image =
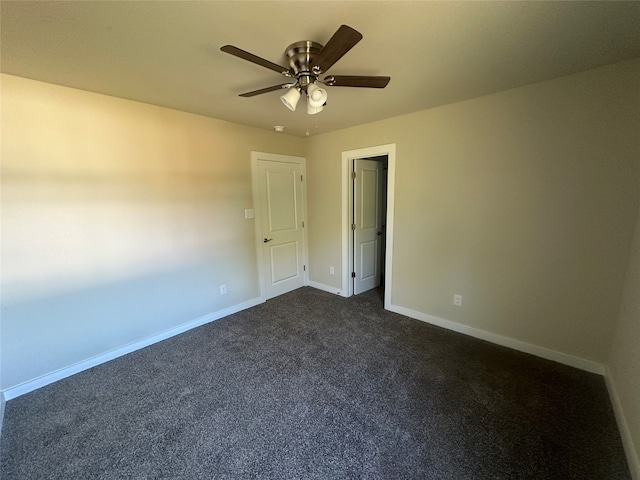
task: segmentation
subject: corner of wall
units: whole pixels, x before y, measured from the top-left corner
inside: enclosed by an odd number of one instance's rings
[[[619,396],[609,367],[606,367],[604,377],[616,420],[627,459],[629,468],[631,475],[634,480],[640,480],[640,460],[636,452],[633,441]]]

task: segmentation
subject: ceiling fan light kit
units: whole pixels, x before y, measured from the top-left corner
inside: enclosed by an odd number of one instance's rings
[[[295,87],[289,89],[289,91],[280,97],[283,104],[290,110],[295,111],[296,107],[301,95],[300,91]]]
[[[312,107],[319,107],[323,106],[326,102],[328,96],[326,90],[319,87],[314,83],[307,86],[308,104]]]
[[[385,88],[391,78],[387,76],[356,76],[352,75],[342,76],[338,75],[326,77],[323,81],[319,77],[324,73],[364,37],[350,26],[342,25],[334,34],[324,46],[312,41],[302,41],[291,44],[286,48],[285,53],[288,60],[289,68],[274,63],[231,45],[221,47],[222,51],[277,72],[295,81],[240,94],[241,97],[251,97],[257,95],[287,88],[289,90],[279,98],[287,108],[294,111],[303,91],[307,97],[307,114],[313,115],[319,113],[325,107],[328,95],[326,90],[318,86],[317,82],[329,86],[336,86],[370,88]]]
[[[324,106],[321,105],[321,106],[316,107],[312,106],[308,101],[307,106],[307,114],[309,115],[313,115],[318,113],[323,110]]]

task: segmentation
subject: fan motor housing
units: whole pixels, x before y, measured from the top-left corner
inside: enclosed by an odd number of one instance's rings
[[[311,64],[314,58],[322,49],[324,45],[311,41],[301,41],[289,45],[285,51],[285,54],[288,60],[289,65],[298,79],[300,73],[301,75],[308,76],[314,75],[312,73]]]

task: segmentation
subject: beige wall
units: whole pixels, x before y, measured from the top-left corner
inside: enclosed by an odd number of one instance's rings
[[[244,209],[252,207],[250,150],[304,156],[304,139],[298,138],[144,104],[2,74],[2,384],[3,390],[198,318],[259,297],[253,221],[244,219]],[[220,296],[218,286],[227,283],[229,295]]]
[[[639,208],[640,61],[633,61],[337,132],[301,139],[153,106],[9,76],[2,74],[2,378],[1,391],[258,296],[253,221],[244,219],[244,209],[252,207],[250,150],[307,156],[311,280],[341,290],[341,152],[396,142],[396,196],[392,303],[396,305],[581,358],[609,364],[611,379],[637,451],[640,444],[639,357]],[[462,309],[450,306],[454,292],[465,296]],[[228,296],[217,294],[220,283],[228,284]]]
[[[396,142],[395,226],[392,304],[548,349],[601,363],[607,361],[638,205],[638,79],[640,61],[632,61],[450,105],[310,138],[308,147],[310,268],[310,280],[340,289],[341,277],[328,275],[330,264],[341,272],[341,151]],[[451,305],[454,292],[465,296],[462,309]]]
[[[623,436],[628,434],[626,446],[627,450],[627,456],[635,460],[630,463],[636,479],[640,479],[640,212],[639,210],[632,252],[627,272],[620,311],[608,363],[611,383],[621,411],[629,431],[622,430]]]
[[[258,289],[252,220],[244,220],[243,210],[252,206],[250,150],[308,156],[310,280],[341,289],[341,155],[343,151],[396,142],[397,148],[393,304],[596,362],[607,361],[638,207],[638,60],[333,133],[301,139],[157,107],[14,77],[2,74],[2,332],[2,390],[207,314],[256,298]],[[614,375],[623,359],[626,324],[621,320],[611,359]],[[465,295],[462,309],[450,306],[453,293]],[[226,298],[217,293],[221,282],[230,288]]]

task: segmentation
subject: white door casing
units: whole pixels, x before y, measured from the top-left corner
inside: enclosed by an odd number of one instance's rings
[[[386,309],[392,304],[393,286],[393,268],[395,193],[396,144],[392,143],[342,152],[342,268],[342,289],[340,295],[346,297],[353,295],[353,282],[351,276],[353,261],[353,247],[351,231],[352,193],[352,184],[351,179],[352,165],[353,159],[382,156],[386,154],[388,161],[387,192],[387,202],[385,228],[385,274],[384,305]]]
[[[383,163],[374,160],[354,159],[353,197],[353,241],[354,249],[353,256],[354,260],[353,267],[354,278],[353,293],[358,294],[381,285],[383,217],[382,212],[383,191]]]
[[[305,220],[306,216],[304,186],[305,158],[252,152],[252,160],[254,187],[254,205],[256,212],[256,243],[257,241],[261,297],[266,300],[304,286],[307,282],[306,262],[307,258]]]

